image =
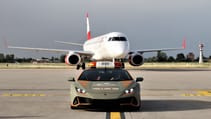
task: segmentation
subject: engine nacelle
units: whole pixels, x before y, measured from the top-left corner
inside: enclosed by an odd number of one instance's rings
[[[69,65],[77,65],[81,62],[81,58],[79,54],[74,53],[70,53],[66,55],[65,59],[65,63]]]
[[[144,59],[142,55],[143,54],[138,53],[134,53],[130,55],[129,56],[129,64],[133,66],[140,66],[144,63]]]

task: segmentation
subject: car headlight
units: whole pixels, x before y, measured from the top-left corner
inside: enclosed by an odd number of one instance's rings
[[[129,94],[134,92],[134,90],[135,89],[131,88],[124,91],[125,94]]]
[[[83,89],[82,89],[75,87],[77,88],[75,88],[78,93],[86,94],[85,93],[87,92]]]

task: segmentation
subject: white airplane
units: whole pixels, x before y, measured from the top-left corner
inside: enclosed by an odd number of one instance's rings
[[[55,42],[66,44],[75,45],[83,47],[83,51],[68,50],[58,49],[37,48],[26,47],[8,46],[8,48],[18,49],[29,50],[42,51],[59,52],[66,53],[65,62],[66,64],[71,65],[76,65],[78,70],[81,66],[83,70],[84,69],[85,69],[85,59],[97,61],[101,60],[110,60],[114,61],[117,60],[128,59],[129,63],[133,66],[139,66],[143,64],[144,62],[143,53],[148,52],[157,52],[161,51],[178,50],[185,49],[186,47],[186,41],[184,40],[182,44],[182,47],[176,48],[172,48],[152,49],[142,50],[130,51],[129,42],[125,34],[118,32],[113,32],[100,36],[93,38],[92,39],[91,35],[88,14],[88,12],[86,16],[87,28],[87,39],[84,44],[75,43],[62,41],[57,41]]]

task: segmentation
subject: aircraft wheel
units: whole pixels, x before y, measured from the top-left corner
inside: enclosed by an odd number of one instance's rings
[[[79,70],[80,69],[80,65],[77,65],[76,69]]]
[[[71,106],[69,107],[72,109],[74,110],[79,108],[72,106]]]
[[[123,61],[122,64],[122,68],[125,68],[125,65]]]
[[[82,66],[81,66],[84,71],[85,68],[85,63],[82,63]]]

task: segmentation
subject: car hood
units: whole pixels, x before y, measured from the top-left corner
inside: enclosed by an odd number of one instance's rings
[[[86,91],[92,93],[90,92],[96,93],[100,93],[104,92],[115,93],[124,91],[124,90],[129,88],[133,86],[134,84],[135,86],[135,81],[131,80],[129,81],[78,81],[76,86],[79,85],[77,86],[86,90]]]

